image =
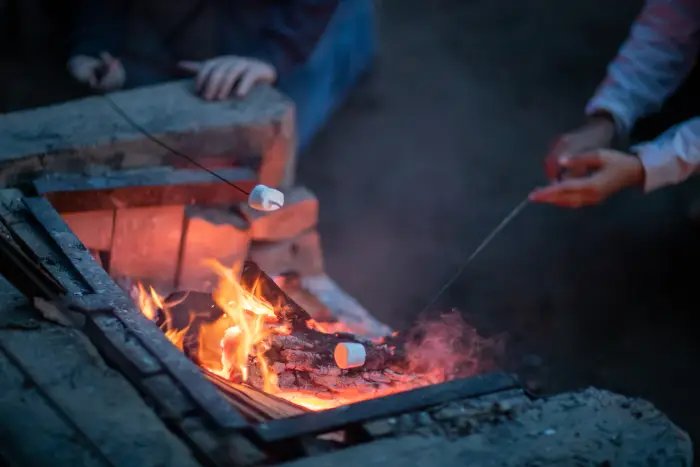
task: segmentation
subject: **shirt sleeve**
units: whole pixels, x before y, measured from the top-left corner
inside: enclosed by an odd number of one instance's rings
[[[670,138],[665,139],[658,145],[653,142],[643,145],[638,153],[645,170],[645,191],[651,191],[665,186],[679,183],[685,180],[700,169],[700,116],[687,121],[680,125],[674,135]]]
[[[280,0],[271,7],[268,17],[262,29],[258,44],[252,52],[254,57],[267,61],[276,67],[278,74],[283,74],[295,66],[303,62],[310,56],[326,29],[338,7],[340,1],[347,0]]]
[[[630,35],[621,48],[617,56],[608,67],[607,75],[586,107],[586,111],[588,115],[605,110],[614,116],[619,132],[624,135],[629,133],[637,120],[659,110],[665,101],[682,83],[692,69],[700,44],[700,0],[647,0],[643,9],[633,25]]]
[[[71,40],[72,39],[71,56],[80,55],[97,56],[104,51],[116,56],[121,55],[127,19],[129,4],[129,0],[83,0],[77,15]]]

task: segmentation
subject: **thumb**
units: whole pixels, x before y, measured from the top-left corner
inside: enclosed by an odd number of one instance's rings
[[[198,73],[202,66],[202,62],[192,61],[181,61],[178,63],[178,67],[182,70],[193,73]]]

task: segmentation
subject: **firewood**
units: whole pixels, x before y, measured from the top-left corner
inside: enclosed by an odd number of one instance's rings
[[[299,415],[309,411],[302,407],[287,401],[245,385],[234,383],[225,379],[206,370],[203,370],[205,377],[214,384],[215,384],[224,397],[235,407],[249,420],[253,422],[260,422],[268,420],[284,418]]]
[[[247,260],[242,268],[240,281],[243,287],[247,290],[254,290],[269,303],[275,307],[275,311],[278,317],[283,323],[287,323],[291,326],[292,330],[301,330],[308,329],[307,323],[311,317],[309,314],[287,296],[273,280],[253,262]]]
[[[255,390],[254,394],[259,398],[266,385],[260,370],[259,359],[265,359],[266,366],[275,376],[277,387],[284,392],[297,392],[321,398],[333,399],[340,394],[381,394],[426,384],[420,377],[409,372],[403,337],[399,335],[387,338],[381,342],[373,342],[361,337],[346,333],[325,333],[318,330],[308,313],[287,296],[272,279],[251,262],[246,262],[242,268],[240,281],[243,287],[273,305],[278,321],[275,325],[282,331],[266,336],[265,346],[268,350],[262,355],[251,355],[249,359],[246,384]],[[176,304],[168,308],[169,321],[165,323],[164,316],[159,316],[159,322],[180,330],[186,330],[183,346],[184,353],[196,361],[200,326],[206,323],[211,323],[221,318],[223,313],[210,294],[192,292],[173,294],[165,302]],[[339,344],[361,345],[365,354],[364,364],[348,369],[341,369],[335,359],[334,352]],[[241,384],[240,375],[233,373],[227,376],[231,385]],[[256,410],[259,416],[274,418],[277,414]],[[239,390],[233,397],[236,403],[241,403]],[[268,406],[268,400],[260,405]]]

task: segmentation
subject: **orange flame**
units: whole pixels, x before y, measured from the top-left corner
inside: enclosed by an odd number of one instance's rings
[[[421,371],[422,377],[369,393],[350,388],[324,396],[297,390],[279,390],[276,371],[272,371],[264,355],[269,350],[268,337],[273,334],[289,334],[289,328],[278,320],[274,306],[263,299],[260,290],[261,281],[257,282],[247,291],[239,281],[242,263],[229,268],[211,259],[207,263],[219,276],[218,286],[212,296],[216,305],[223,311],[223,316],[214,322],[199,325],[197,357],[200,365],[207,370],[227,379],[247,382],[250,378],[250,368],[255,367],[262,378],[263,390],[312,410],[323,410],[439,382],[445,378],[442,370],[433,378]],[[138,290],[138,303],[143,314],[152,320],[156,320],[160,309],[166,319],[163,329],[167,338],[183,351],[185,335],[197,314],[196,310],[190,310],[190,324],[183,330],[171,329],[171,308],[181,302],[169,303],[151,288],[147,290],[139,283]],[[347,331],[342,322],[325,324],[310,319],[307,324],[310,328],[327,334]],[[416,354],[423,355],[425,348],[412,349]],[[431,355],[427,360],[434,360]],[[440,368],[432,368],[436,372]]]
[[[278,392],[276,374],[271,371],[263,355],[269,349],[264,339],[271,334],[287,332],[286,328],[278,324],[273,306],[258,297],[258,282],[253,286],[251,291],[245,290],[238,280],[241,264],[228,268],[213,259],[206,262],[219,276],[218,287],[212,295],[217,306],[224,312],[224,316],[212,324],[202,325],[200,331],[198,355],[200,362],[205,368],[226,378],[249,381],[249,362],[253,359],[263,378],[263,391],[271,393]],[[167,302],[150,287],[148,291],[139,283],[139,306],[144,315],[152,320],[156,319],[158,309],[162,310],[166,318],[164,329],[167,338],[182,351],[184,338],[188,329],[174,330],[169,328],[170,314],[169,310],[175,304]],[[218,342],[218,347],[212,344]]]

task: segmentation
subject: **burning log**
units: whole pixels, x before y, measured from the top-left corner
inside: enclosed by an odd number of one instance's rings
[[[246,262],[241,270],[240,285],[253,295],[272,305],[275,317],[270,330],[262,341],[258,352],[250,353],[245,369],[234,360],[245,336],[237,326],[230,326],[223,336],[219,351],[224,365],[223,374],[236,383],[244,382],[258,389],[269,389],[270,380],[280,390],[315,394],[320,397],[333,398],[334,393],[347,393],[374,394],[389,391],[396,386],[410,384],[411,378],[404,375],[408,365],[401,338],[390,337],[381,342],[374,342],[351,334],[339,332],[324,332],[324,323],[318,323],[282,291],[272,279],[251,262]],[[201,338],[203,329],[228,317],[211,294],[193,292],[187,293],[180,292],[166,298],[167,311],[159,310],[155,320],[168,334],[182,332],[181,345],[185,354],[203,366]]]
[[[141,307],[145,314],[159,323],[169,339],[205,370],[222,376],[224,381],[291,401],[308,408],[328,408],[448,380],[458,376],[468,376],[479,372],[481,351],[485,342],[471,329],[463,326],[460,315],[442,316],[439,323],[423,322],[411,331],[374,341],[352,334],[337,331],[343,324],[318,322],[284,293],[276,283],[253,263],[247,262],[239,268],[227,269],[217,263],[213,265],[222,278],[215,294],[181,292],[164,299],[152,292],[151,304],[156,303],[161,309],[152,310],[141,300]],[[141,290],[141,299],[148,294]]]
[[[405,389],[413,384],[418,385],[418,377],[406,375],[407,361],[401,349],[387,343],[377,343],[359,340],[355,336],[340,333],[328,334],[312,329],[307,329],[286,335],[273,335],[268,340],[269,349],[264,356],[280,390],[312,394],[322,399],[332,399],[339,395],[379,395],[390,392],[401,387]],[[363,348],[365,354],[364,365],[347,369],[342,359],[337,358],[337,348],[348,346]],[[264,376],[259,370],[259,366],[250,364],[249,383],[256,387],[264,387]]]

